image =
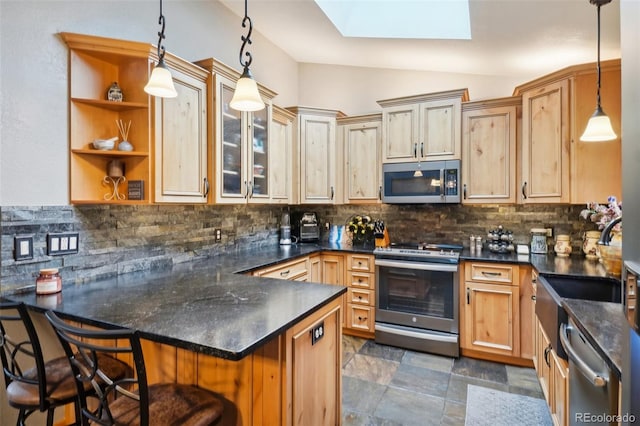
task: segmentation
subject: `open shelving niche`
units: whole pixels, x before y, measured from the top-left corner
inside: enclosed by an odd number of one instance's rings
[[[72,204],[112,203],[125,204],[146,204],[150,202],[151,165],[150,153],[152,112],[150,106],[151,98],[143,90],[151,68],[155,48],[150,44],[69,33],[59,34],[69,47],[69,124],[70,146],[70,199]],[[143,200],[114,199],[109,201],[104,197],[114,190],[103,183],[109,162],[115,159],[123,160],[125,181],[143,180],[145,188]],[[122,139],[116,124],[116,120],[131,121],[131,128],[128,138],[134,147],[134,151],[117,151],[117,143]],[[113,150],[94,150],[91,143],[96,139],[108,139],[118,135],[118,140]],[[123,102],[107,101],[107,91],[113,82],[117,82],[123,92]],[[126,195],[126,181],[118,192]]]

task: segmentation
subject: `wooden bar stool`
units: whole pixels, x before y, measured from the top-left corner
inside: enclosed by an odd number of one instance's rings
[[[83,425],[88,425],[92,422],[102,425],[121,425],[160,426],[164,425],[187,426],[214,425],[221,418],[223,410],[223,401],[213,393],[197,386],[171,383],[153,384],[148,386],[144,360],[138,332],[129,329],[89,330],[75,327],[62,320],[51,311],[45,314],[55,329],[69,359],[77,382]],[[132,355],[135,373],[125,378],[111,378],[103,371],[99,354],[110,354],[114,356]],[[90,383],[95,391],[92,395],[85,391],[85,383]],[[108,385],[103,388],[96,382],[99,377]]]
[[[36,411],[47,412],[47,425],[53,425],[55,408],[73,403],[78,423],[80,418],[79,411],[77,388],[67,357],[63,356],[49,361],[44,360],[41,345],[33,323],[26,307],[23,303],[0,301],[0,356],[2,363],[8,403],[19,410],[17,425],[24,425],[25,420]],[[111,373],[121,378],[130,368],[126,364],[112,358],[104,361]]]

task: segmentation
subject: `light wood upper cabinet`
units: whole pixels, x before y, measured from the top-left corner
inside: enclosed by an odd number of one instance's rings
[[[569,80],[562,80],[534,90],[522,93],[523,113],[522,121],[523,127],[521,155],[522,163],[521,202],[526,203],[545,203],[554,202],[563,203],[569,201],[569,152],[570,148],[569,117]]]
[[[210,190],[208,166],[209,149],[207,104],[208,100],[207,89],[212,83],[211,73],[194,65],[165,56],[165,61],[171,70],[174,83],[178,96],[174,98],[154,98],[155,122],[155,147],[154,151],[155,167],[155,202],[207,203]]]
[[[344,185],[344,202],[348,204],[355,204],[380,203],[382,182],[381,171],[382,166],[381,157],[382,123],[381,113],[363,116],[349,117],[338,119],[339,133],[343,141],[344,151],[344,171],[343,175]]]
[[[272,114],[270,143],[270,174],[269,178],[270,186],[270,198],[272,204],[282,203],[287,204],[291,203],[293,186],[292,188],[293,142],[294,142],[293,127],[296,116],[284,108],[273,106]]]
[[[566,203],[581,204],[593,201],[604,202],[610,194],[621,198],[621,147],[620,138],[610,142],[583,142],[579,140],[596,106],[596,64],[581,64],[561,70],[515,88],[514,95],[522,95],[522,139],[520,159],[522,172],[520,182],[519,203]],[[615,132],[620,136],[620,60],[602,61],[602,107],[609,116]]]
[[[461,103],[468,100],[468,93],[467,89],[456,90],[399,98],[377,101],[383,110],[382,115],[383,141],[382,162],[387,163],[437,160],[460,159],[461,153]]]
[[[147,81],[155,49],[149,44],[69,33],[60,33],[69,49],[69,82],[70,198],[72,204],[96,203],[145,204],[151,201],[149,186],[151,182],[150,131],[153,126],[150,110],[151,97],[142,90]],[[96,139],[121,138],[116,123],[117,119],[131,124],[128,139],[135,149],[129,152],[117,150],[117,146],[112,150],[95,150],[91,143]],[[115,159],[123,162],[124,176],[116,189],[107,176],[108,164]],[[142,180],[145,187],[143,200],[127,200],[127,181]],[[123,95],[121,102],[107,100],[107,91],[114,81],[118,83]]]
[[[462,104],[462,174],[463,192],[462,203],[466,204],[481,203],[516,203],[516,166],[517,122],[518,110],[521,105],[521,97],[511,97],[486,101],[466,102]]]
[[[345,115],[339,111],[301,107],[289,107],[288,110],[296,114],[295,131],[298,151],[294,163],[294,174],[299,178],[294,181],[299,184],[299,204],[335,204],[340,197],[338,184],[340,170],[337,166],[336,119]]]
[[[222,204],[269,203],[270,199],[271,150],[270,143],[270,127],[272,120],[272,98],[276,95],[259,84],[259,89],[266,106],[263,110],[252,112],[240,112],[229,107],[229,103],[232,99],[239,73],[226,65],[214,59],[205,59],[195,63],[214,74],[214,89],[211,94],[212,98],[212,120],[215,124],[214,148],[215,154],[214,162],[215,166],[215,202]]]

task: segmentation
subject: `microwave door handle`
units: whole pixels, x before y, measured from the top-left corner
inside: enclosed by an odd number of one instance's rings
[[[444,199],[445,197],[445,184],[444,179],[445,171],[443,167],[441,170],[440,168],[440,197]]]

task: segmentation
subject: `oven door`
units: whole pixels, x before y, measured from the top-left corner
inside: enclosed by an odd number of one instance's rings
[[[458,334],[458,265],[418,261],[408,261],[375,259],[377,281],[376,296],[377,300],[376,311],[376,322],[380,322]]]

